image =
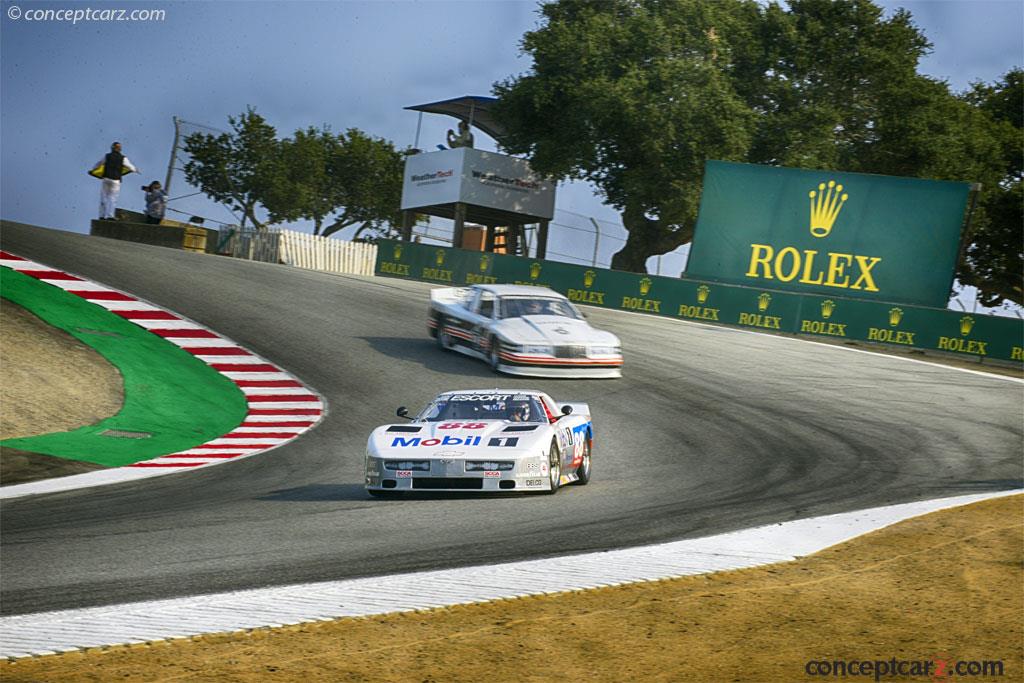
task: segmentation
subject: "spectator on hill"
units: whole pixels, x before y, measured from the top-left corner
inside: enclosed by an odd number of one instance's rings
[[[99,219],[104,220],[114,219],[117,199],[120,191],[121,179],[123,175],[137,171],[136,167],[122,154],[120,142],[114,142],[111,146],[111,151],[95,164],[89,174],[101,179]]]

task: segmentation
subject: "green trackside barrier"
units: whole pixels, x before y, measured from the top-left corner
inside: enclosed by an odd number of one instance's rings
[[[64,290],[8,268],[0,268],[0,282],[3,298],[25,308],[49,324],[65,331],[95,350],[118,369],[124,381],[124,404],[117,414],[100,422],[71,431],[3,440],[3,446],[114,467],[126,465],[193,447],[226,433],[242,422],[248,408],[242,391],[228,379],[186,351],[125,319]]]
[[[703,280],[646,275],[543,260],[384,240],[379,244],[376,274],[452,286],[485,283],[519,284],[549,287],[577,303],[723,325],[950,352],[978,359],[1024,362],[1024,321],[1001,317],[968,314],[944,309],[763,289]]]

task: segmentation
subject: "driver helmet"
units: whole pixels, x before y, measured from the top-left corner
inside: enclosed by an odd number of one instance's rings
[[[509,414],[509,418],[516,421],[526,421],[530,419],[530,413],[531,413],[529,400],[524,399],[515,399],[510,402]]]

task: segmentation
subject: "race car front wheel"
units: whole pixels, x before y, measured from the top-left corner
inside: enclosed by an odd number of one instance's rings
[[[447,320],[443,317],[439,317],[436,338],[435,336],[437,346],[443,350],[449,350],[454,346],[450,335],[447,330]]]
[[[550,489],[546,492],[549,494],[555,494],[558,490],[560,486],[561,476],[561,455],[557,443],[557,441],[553,440],[549,454],[549,475]]]
[[[591,441],[588,437],[584,442],[584,449],[581,464],[577,467],[578,485],[585,485],[590,481],[591,475]]]

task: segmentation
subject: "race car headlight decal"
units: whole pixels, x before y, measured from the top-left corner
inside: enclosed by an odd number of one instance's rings
[[[466,461],[465,468],[466,471],[508,471],[512,470],[514,466],[514,462],[478,461]]]
[[[620,355],[620,348],[612,346],[590,346],[590,355]]]
[[[424,471],[430,471],[430,462],[426,460],[420,461],[398,461],[391,460],[383,462],[386,470],[401,470]]]
[[[550,345],[528,344],[520,346],[520,352],[524,354],[533,355],[553,355],[553,347]]]

